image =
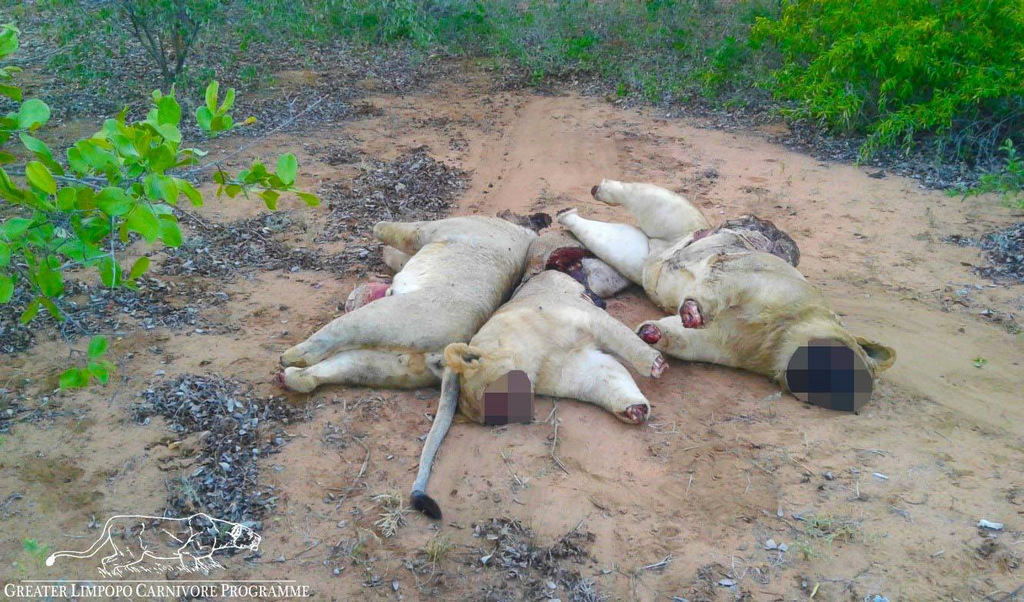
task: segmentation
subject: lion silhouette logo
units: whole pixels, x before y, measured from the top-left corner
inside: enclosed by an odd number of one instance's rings
[[[186,572],[200,572],[223,567],[211,557],[219,551],[242,550],[257,551],[262,538],[250,528],[242,524],[214,518],[204,513],[197,513],[183,518],[171,518],[136,515],[118,515],[107,520],[98,539],[85,551],[57,551],[47,558],[46,565],[53,566],[57,558],[91,558],[101,553],[107,554],[102,557],[99,572],[106,577],[117,577],[127,573],[157,572],[174,569]]]

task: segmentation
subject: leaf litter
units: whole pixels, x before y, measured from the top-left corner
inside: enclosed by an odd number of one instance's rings
[[[199,449],[193,468],[169,488],[166,513],[172,516],[182,516],[202,511],[219,518],[258,527],[261,520],[273,507],[277,499],[275,487],[259,483],[259,465],[262,458],[279,452],[287,440],[283,427],[300,418],[302,410],[291,405],[282,397],[256,397],[249,385],[216,376],[185,374],[144,390],[134,412],[136,422],[146,424],[152,416],[162,416],[168,423],[170,430],[181,438],[198,433]]]
[[[548,599],[559,598],[561,593],[574,602],[596,602],[607,599],[597,591],[593,580],[583,578],[578,569],[566,565],[570,563],[580,565],[591,558],[587,546],[596,539],[593,533],[582,531],[579,524],[549,547],[536,545],[532,531],[515,518],[492,518],[473,525],[473,536],[482,540],[485,544],[470,560],[470,564],[501,570],[504,576],[498,583],[485,585],[482,599],[491,601]]]

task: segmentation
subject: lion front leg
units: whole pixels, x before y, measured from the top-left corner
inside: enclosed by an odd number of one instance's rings
[[[678,316],[670,316],[657,320],[650,320],[643,323],[637,328],[637,334],[642,340],[658,350],[670,356],[689,361],[704,362],[736,367],[732,355],[721,341],[716,328],[698,329],[685,327]]]
[[[544,379],[536,384],[535,394],[569,398],[598,405],[624,422],[638,425],[650,417],[650,404],[638,387],[627,369],[612,356],[595,348],[586,348],[565,356],[560,370],[553,371],[553,378]]]

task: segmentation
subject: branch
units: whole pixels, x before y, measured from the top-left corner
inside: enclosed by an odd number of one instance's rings
[[[221,163],[236,156],[261,141],[283,129],[314,108],[330,95],[324,95],[313,102],[304,109],[270,130],[265,132],[248,143],[241,146],[234,151],[223,157],[187,171],[181,174],[181,177],[190,177],[215,166],[219,168]]]

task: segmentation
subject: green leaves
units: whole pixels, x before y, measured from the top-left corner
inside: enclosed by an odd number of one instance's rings
[[[111,217],[116,217],[124,215],[132,208],[134,201],[122,188],[112,186],[102,189],[95,197],[95,204],[102,212]]]
[[[67,369],[59,376],[59,384],[62,389],[84,388],[90,384],[90,380],[94,379],[103,384],[107,383],[115,367],[113,363],[101,358],[106,354],[109,344],[107,338],[102,336],[93,336],[90,340],[87,351],[88,360],[85,368],[77,367]]]
[[[88,354],[89,358],[96,358],[104,354],[108,347],[108,342],[106,338],[101,336],[95,336],[91,338],[88,349]]]
[[[59,378],[59,384],[60,388],[64,389],[83,388],[88,386],[90,378],[89,373],[86,369],[78,368],[71,368],[64,371]]]
[[[0,236],[9,240],[11,240],[23,233],[32,225],[32,220],[24,218],[10,218],[0,225]]]
[[[59,175],[64,175],[63,167],[55,160],[49,147],[40,140],[22,132],[19,137],[26,149],[33,153],[50,171]]]
[[[43,163],[36,161],[31,161],[26,166],[26,177],[29,183],[37,189],[49,195],[55,195],[57,191],[57,186],[56,181],[51,173]]]
[[[123,248],[113,244],[112,236],[129,246],[135,233],[147,242],[177,248],[184,240],[174,208],[182,194],[194,207],[203,204],[203,196],[189,178],[215,165],[198,166],[183,173],[182,168],[195,166],[206,153],[196,148],[180,148],[182,111],[172,89],[167,95],[155,90],[144,120],[131,122],[127,108],[106,122],[93,136],[76,141],[67,149],[66,160],[57,158],[44,141],[30,133],[47,123],[51,115],[48,105],[34,98],[21,102],[21,91],[6,83],[19,69],[0,66],[0,94],[15,111],[0,117],[0,166],[25,159],[24,181],[13,179],[0,168],[0,197],[13,205],[0,220],[0,304],[30,297],[20,319],[29,324],[44,308],[57,322],[65,319],[55,301],[65,294],[64,270],[71,266],[97,269],[100,282],[107,287],[135,287],[134,282],[148,271],[152,262],[148,256],[139,256],[125,273],[121,264]],[[294,189],[299,163],[293,154],[281,155],[272,174],[260,160],[234,176],[218,167],[213,179],[227,195],[257,195],[272,209],[283,192],[294,192],[309,205],[319,202],[314,195]],[[65,388],[83,387],[94,381],[107,383],[115,366],[103,358],[109,344],[104,337],[93,337],[89,343],[86,364],[62,372],[59,383]],[[236,95],[229,89],[222,97],[215,81],[208,87],[204,105],[197,110],[197,118],[205,131],[214,134],[229,131],[234,125],[229,113]],[[17,29],[0,25],[0,59],[18,48]],[[2,148],[16,133],[27,153],[14,153]]]
[[[959,158],[972,159],[992,153],[995,142],[1004,134],[1018,136],[1022,122],[1019,109],[1024,88],[1024,73],[1019,64],[1024,52],[1024,11],[1019,0],[947,0],[939,3],[899,0],[867,0],[858,4],[799,0],[785,3],[778,18],[759,17],[752,30],[755,42],[772,42],[783,57],[782,67],[773,71],[770,85],[777,96],[799,101],[789,116],[814,119],[833,129],[858,131],[868,135],[858,152],[862,161],[883,148],[909,149],[925,134],[950,135]]]
[[[146,194],[150,199],[157,200],[161,200],[172,205],[177,205],[178,189],[176,179],[168,176],[157,174],[149,174],[144,181],[144,189]]]
[[[181,115],[181,109],[173,95],[167,95],[160,97],[157,101],[157,120],[159,124],[166,124],[176,126],[180,123]]]
[[[193,206],[203,206],[203,200],[202,196],[196,188],[191,183],[186,180],[178,178],[175,182],[178,188],[186,197]]]
[[[222,171],[215,172],[213,180],[220,185],[217,190],[217,195],[225,194],[232,198],[240,194],[248,195],[252,192],[257,192],[269,210],[276,210],[278,200],[283,192],[295,192],[300,199],[309,206],[319,205],[319,198],[313,194],[296,190],[294,184],[298,169],[298,161],[292,153],[285,153],[278,158],[275,173],[270,173],[262,162],[254,160],[249,169],[241,171],[234,179]]]
[[[310,193],[304,192],[296,192],[297,196],[308,206],[312,207],[320,205],[320,199],[315,195]]]
[[[37,99],[30,99],[22,103],[18,111],[9,115],[16,123],[16,129],[29,131],[37,129],[46,123],[49,119],[51,114],[48,106],[43,102]]]
[[[14,290],[14,284],[12,278],[6,274],[0,273],[0,303],[6,303],[10,301],[13,296]]]
[[[19,47],[19,41],[18,36],[20,32],[17,28],[9,24],[5,24],[0,27],[0,59],[16,52]]]
[[[285,186],[289,186],[293,184],[297,175],[298,163],[294,155],[290,153],[280,155],[277,162],[276,174],[281,181]]]
[[[136,260],[129,272],[128,280],[133,281],[143,275],[148,270],[150,263],[150,258],[146,256],[142,256]]]
[[[177,223],[170,220],[162,219],[159,223],[159,237],[166,246],[174,248],[178,247],[183,243],[181,231]]]
[[[120,268],[117,263],[116,259],[108,256],[101,259],[99,263],[99,271],[102,283],[107,287],[111,287],[119,286],[122,282],[122,276]]]
[[[147,204],[135,204],[134,208],[129,212],[125,223],[127,229],[138,233],[149,242],[156,240],[160,233],[160,229],[157,216],[151,207]]]
[[[233,105],[235,97],[234,89],[229,88],[222,103],[218,107],[219,83],[213,80],[208,86],[205,93],[205,105],[197,108],[196,113],[197,122],[201,129],[208,134],[214,135],[231,130],[234,126],[233,118],[227,113]],[[244,123],[250,123],[248,119]]]
[[[104,360],[100,361],[89,362],[87,369],[90,375],[102,384],[107,384],[111,373],[115,367],[112,362]]]

